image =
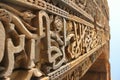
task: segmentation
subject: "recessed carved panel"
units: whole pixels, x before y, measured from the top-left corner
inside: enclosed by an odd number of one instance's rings
[[[17,76],[21,76],[23,80],[26,79],[34,80],[35,79],[39,79],[62,80],[79,80],[86,72],[95,61],[100,54],[102,54],[98,51],[101,50],[103,45],[109,40],[109,29],[108,20],[107,16],[108,16],[107,8],[102,2],[104,1],[92,0],[94,1],[88,0],[0,0],[0,78],[3,79],[19,80]],[[19,74],[24,73],[24,76]]]

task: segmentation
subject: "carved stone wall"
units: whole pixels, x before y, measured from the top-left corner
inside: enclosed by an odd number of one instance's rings
[[[106,0],[0,0],[0,80],[78,80],[85,75],[86,72],[90,70],[90,67],[95,65],[97,59],[100,61],[98,57],[103,54],[104,46],[108,44],[110,38],[109,29],[109,12],[107,2]],[[105,52],[106,56],[108,56],[109,52]],[[107,50],[109,51],[109,44]],[[107,57],[107,64],[109,62]],[[110,80],[108,79],[101,79],[104,80]]]
[[[95,62],[90,68],[87,72],[80,80],[99,80],[97,79],[102,80],[111,80],[110,73],[110,69],[109,56],[109,41],[102,49],[102,53]]]

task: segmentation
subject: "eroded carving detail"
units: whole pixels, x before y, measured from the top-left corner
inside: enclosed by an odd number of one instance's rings
[[[19,74],[23,73],[25,74],[21,75],[22,79],[39,79],[43,78],[40,76],[47,76],[47,79],[56,80],[76,80],[80,79],[95,61],[100,54],[101,54],[99,49],[109,40],[109,34],[108,15],[107,6],[105,6],[101,0],[92,0],[94,1],[86,0],[9,0],[0,0],[0,43],[1,41],[0,48],[0,77],[6,79],[16,79]],[[15,5],[18,4],[18,6]]]

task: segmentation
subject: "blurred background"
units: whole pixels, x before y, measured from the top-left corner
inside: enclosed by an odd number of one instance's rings
[[[110,43],[111,41],[110,46],[110,57],[111,71],[111,80],[120,80],[120,0],[108,0],[109,7],[110,11],[110,21],[111,35],[111,40]]]

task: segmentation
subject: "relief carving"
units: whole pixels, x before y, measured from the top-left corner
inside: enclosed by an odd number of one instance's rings
[[[58,68],[65,62],[65,57],[64,46],[63,37],[64,39],[63,33],[62,31],[64,26],[63,23],[63,19],[61,17],[57,16],[55,16],[51,15],[49,19],[49,16],[44,12],[42,12],[46,15],[42,15],[46,18],[46,25],[47,23],[46,27],[43,28],[45,28],[45,32],[44,32],[46,35],[47,43],[49,43],[44,46],[44,48],[45,46],[47,51],[48,55],[47,53],[48,57],[48,62],[45,63],[52,64],[52,66],[51,66],[53,69],[57,69]],[[50,65],[48,66],[49,68],[50,66]]]
[[[100,54],[99,49],[101,50],[101,48],[109,39],[109,27],[106,16],[107,13],[106,6],[104,6],[101,0],[100,1],[96,0],[92,1],[88,0],[9,0],[0,0],[0,79],[5,79],[5,80],[9,79],[10,80],[15,79],[20,75],[21,79],[26,80],[24,79],[32,80],[37,79],[41,79],[44,77],[51,80],[79,80],[86,72],[94,62]],[[21,75],[19,74],[24,73]]]

